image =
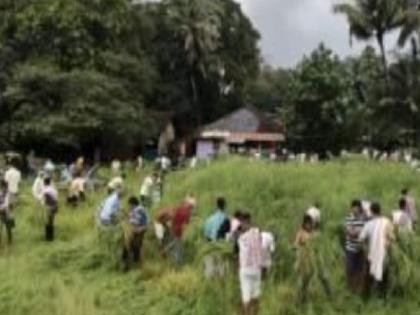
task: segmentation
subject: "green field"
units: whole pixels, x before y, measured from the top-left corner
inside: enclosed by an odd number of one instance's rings
[[[420,304],[420,273],[417,269],[420,262],[420,243],[416,236],[404,249],[395,249],[394,278],[391,297],[387,303],[373,298],[366,302],[348,292],[345,285],[343,255],[339,240],[339,231],[351,199],[357,197],[380,201],[388,214],[395,206],[401,187],[412,187],[414,196],[419,197],[420,175],[401,164],[384,164],[362,161],[342,161],[316,165],[274,164],[231,158],[203,168],[176,172],[168,177],[163,205],[176,203],[188,193],[194,193],[198,200],[198,207],[186,235],[186,266],[177,272],[159,258],[151,228],[144,247],[144,263],[142,267],[125,274],[113,269],[98,244],[93,215],[105,192],[98,192],[81,208],[74,210],[61,206],[57,219],[57,242],[46,244],[42,239],[43,228],[36,220],[36,208],[27,183],[16,214],[17,224],[15,241],[11,249],[3,246],[0,253],[0,314],[63,315],[89,314],[208,315],[238,314],[240,297],[235,271],[223,280],[205,280],[200,269],[205,243],[200,236],[203,219],[212,211],[214,198],[222,193],[227,199],[230,213],[238,208],[250,210],[255,220],[262,228],[271,228],[280,238],[276,255],[274,271],[264,286],[261,314],[405,314],[417,314]],[[324,224],[319,241],[319,254],[323,259],[333,292],[332,299],[327,299],[316,280],[311,288],[309,304],[303,306],[296,305],[296,276],[293,269],[294,253],[290,244],[305,209],[316,201],[322,204]],[[139,191],[140,177],[133,172],[129,179],[127,196]]]

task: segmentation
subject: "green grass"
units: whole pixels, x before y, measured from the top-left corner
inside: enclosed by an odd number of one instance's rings
[[[81,208],[74,210],[61,206],[57,219],[57,241],[49,245],[42,241],[43,229],[35,220],[37,207],[26,186],[16,216],[15,242],[11,248],[2,246],[0,253],[0,315],[100,314],[197,315],[238,314],[240,302],[239,290],[235,271],[221,281],[208,281],[202,277],[201,266],[202,250],[206,245],[201,236],[201,226],[204,219],[213,209],[214,198],[223,194],[227,199],[230,213],[238,208],[250,210],[257,225],[273,229],[280,239],[273,273],[264,286],[261,314],[394,314],[415,314],[420,307],[420,273],[417,269],[420,258],[420,242],[415,237],[404,251],[396,250],[398,278],[394,282],[393,296],[386,305],[375,299],[365,302],[349,293],[345,285],[343,255],[339,242],[338,232],[352,198],[361,197],[380,201],[388,214],[394,207],[403,186],[411,187],[419,200],[420,174],[414,173],[404,165],[354,161],[346,161],[315,165],[277,165],[239,159],[229,159],[194,171],[188,170],[175,173],[168,177],[165,197],[161,206],[177,203],[189,192],[198,197],[198,206],[191,224],[186,234],[186,266],[178,272],[158,257],[157,246],[150,228],[144,248],[144,266],[126,274],[113,269],[99,246],[92,216],[105,192],[98,192]],[[334,292],[332,299],[326,299],[316,280],[311,288],[309,304],[302,306],[295,305],[296,279],[293,268],[294,254],[290,244],[305,209],[316,201],[322,204],[324,225],[320,241],[319,253],[325,262],[328,277]],[[140,176],[133,172],[129,178],[126,196],[139,190]]]

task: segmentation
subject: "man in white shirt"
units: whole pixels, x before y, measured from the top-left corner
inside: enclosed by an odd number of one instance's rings
[[[155,183],[156,185],[157,178],[157,174],[153,174],[153,176],[150,175],[146,176],[141,186],[140,193],[140,197],[144,200],[145,200],[147,206],[150,206],[150,204],[152,200],[152,194]]]
[[[8,185],[8,192],[9,190],[11,200],[10,201],[12,207],[14,205],[13,204],[19,192],[19,188],[21,180],[21,172],[13,165],[9,167],[9,168],[6,172],[4,178]]]
[[[245,315],[254,315],[258,313],[259,305],[259,301],[261,293],[262,263],[262,243],[261,234],[258,228],[251,226],[251,218],[250,214],[244,214],[242,218],[242,222],[241,226],[242,232],[238,239],[239,255],[239,275],[243,306]]]
[[[410,217],[406,212],[407,203],[405,199],[403,197],[399,202],[399,206],[398,210],[393,211],[392,216],[392,222],[397,232],[400,233],[412,232],[413,230],[413,224]]]
[[[273,264],[272,260],[272,256],[275,251],[275,239],[274,235],[270,232],[264,230],[261,234],[262,250],[262,267],[263,277],[265,278],[268,274]]]
[[[393,229],[392,224],[389,219],[381,215],[381,206],[377,203],[372,203],[371,207],[372,219],[365,224],[359,236],[359,242],[367,242],[368,252],[369,274],[373,281],[375,287],[379,292],[379,293],[385,297],[387,286],[387,265],[389,245],[393,238]]]

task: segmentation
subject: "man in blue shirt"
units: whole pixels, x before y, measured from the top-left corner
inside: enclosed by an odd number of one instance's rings
[[[110,189],[108,197],[105,200],[101,207],[99,215],[99,223],[103,226],[115,225],[117,223],[117,219],[118,213],[120,209],[120,192],[117,190]]]
[[[226,205],[226,201],[223,197],[219,197],[216,202],[217,206],[215,213],[210,216],[205,222],[204,227],[204,237],[211,243],[217,242],[219,240],[223,240],[230,229],[229,219],[225,212]],[[226,270],[226,263],[222,257],[216,253],[209,253],[204,259],[204,271],[206,277],[224,277]]]
[[[204,234],[205,238],[209,241],[215,241],[224,238],[227,231],[223,231],[222,228],[228,220],[228,218],[225,212],[226,202],[223,197],[219,197],[216,202],[217,208],[214,214],[209,217],[205,222],[204,227]]]
[[[146,211],[144,205],[146,200],[142,198],[140,203],[138,199],[134,196],[129,198],[129,211],[127,220],[127,224],[125,228],[125,238],[123,254],[122,259],[123,264],[123,268],[125,271],[129,270],[132,265],[140,262],[141,251],[145,232],[148,224],[148,219]]]

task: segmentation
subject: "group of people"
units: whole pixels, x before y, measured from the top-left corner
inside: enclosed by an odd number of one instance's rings
[[[184,241],[186,228],[190,222],[197,204],[196,197],[189,195],[177,205],[156,210],[152,217],[150,210],[160,204],[163,192],[164,172],[156,171],[144,178],[137,196],[129,196],[124,206],[124,183],[125,177],[120,164],[114,161],[111,166],[111,178],[107,186],[107,196],[99,206],[96,217],[100,240],[105,246],[107,251],[125,271],[141,263],[143,241],[148,227],[152,225],[161,257],[180,267],[184,262]],[[345,263],[348,286],[355,293],[362,293],[374,290],[383,296],[386,294],[390,259],[389,254],[390,246],[396,237],[412,233],[417,223],[417,212],[414,198],[410,194],[408,189],[403,189],[396,209],[389,218],[383,215],[380,203],[363,200],[353,200],[343,226],[343,246],[345,254]],[[249,212],[238,210],[229,215],[225,198],[219,196],[216,200],[215,210],[203,223],[202,231],[203,239],[212,247],[229,244],[237,262],[233,265],[237,270],[241,293],[244,315],[257,315],[263,280],[269,275],[273,265],[273,257],[276,247],[274,228],[262,228],[255,225]],[[332,295],[326,274],[317,264],[321,265],[314,256],[313,245],[318,235],[322,233],[321,205],[316,203],[304,213],[301,226],[297,231],[293,245],[296,251],[296,272],[298,276],[298,298],[301,303],[307,299],[308,289],[314,277],[318,277],[327,295]],[[45,240],[50,241],[54,240],[54,222],[58,209],[58,191],[54,183],[52,171],[44,169],[37,176],[32,187],[33,198],[37,199],[39,218],[45,228]],[[1,229],[5,228],[9,244],[11,243],[14,224],[14,216],[13,211],[17,203],[22,176],[16,165],[11,164],[0,180],[0,215]],[[86,185],[83,173],[83,160],[78,160],[74,164],[68,184],[67,202],[75,208],[86,199]],[[217,277],[223,278],[229,270],[229,263],[223,254],[216,250],[207,252],[203,260],[204,275],[209,278]],[[168,169],[168,162],[160,162]]]
[[[390,251],[392,242],[396,239],[412,233],[417,223],[417,212],[414,198],[410,194],[408,189],[403,189],[396,210],[394,210],[389,218],[384,215],[380,204],[375,202],[366,207],[360,200],[356,200],[352,201],[349,214],[345,221],[345,242],[347,281],[350,289],[355,292],[362,293],[368,292],[373,288],[376,292],[385,297],[387,292],[389,275]]]

